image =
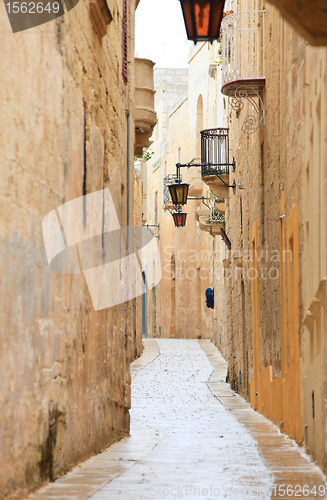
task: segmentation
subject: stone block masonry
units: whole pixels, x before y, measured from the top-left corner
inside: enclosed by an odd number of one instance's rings
[[[133,339],[133,317],[139,304],[130,302],[105,310],[94,312],[83,274],[59,274],[50,270],[46,260],[41,227],[43,218],[51,211],[65,202],[109,186],[122,227],[127,223],[127,200],[129,196],[130,225],[138,218],[133,214],[134,84],[134,27],[135,1],[128,2],[128,82],[122,76],[122,1],[109,0],[108,6],[112,16],[106,35],[100,38],[92,25],[89,2],[80,2],[77,7],[61,18],[41,26],[13,35],[3,6],[0,15],[0,39],[3,50],[0,65],[1,108],[2,112],[0,140],[0,282],[1,317],[0,329],[0,498],[20,498],[43,483],[51,481],[66,472],[79,462],[99,452],[129,432],[130,384],[129,366],[135,352],[134,345],[141,349],[140,339]],[[131,180],[128,186],[127,173],[130,167]],[[130,122],[130,136],[127,129],[128,114]]]

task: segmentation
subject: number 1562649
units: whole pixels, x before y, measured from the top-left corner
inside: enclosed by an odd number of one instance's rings
[[[54,3],[49,2],[45,4],[46,3],[40,2],[17,2],[13,1],[15,2],[10,2],[5,4],[9,15],[11,13],[16,14],[20,13],[25,14],[31,14],[36,13],[40,14],[45,12],[57,14],[59,12],[60,6],[58,2],[52,2]]]

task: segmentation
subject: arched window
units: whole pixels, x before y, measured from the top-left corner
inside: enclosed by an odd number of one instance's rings
[[[203,100],[202,95],[199,95],[197,103],[197,112],[196,133],[196,156],[197,158],[201,158],[201,140],[200,133],[202,129],[203,131]]]

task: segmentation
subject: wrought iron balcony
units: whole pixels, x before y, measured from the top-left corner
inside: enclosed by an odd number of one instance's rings
[[[221,229],[224,229],[225,225],[225,219],[224,215],[221,214],[216,211],[213,215],[210,210],[209,215],[203,216],[199,215],[199,226],[200,230],[207,232],[212,236],[221,235]]]
[[[215,175],[216,173],[229,176],[229,128],[217,128],[215,129],[209,129],[201,131],[201,173],[202,177],[209,175]]]
[[[201,131],[201,174],[203,182],[207,184],[214,195],[218,198],[228,198],[230,185],[229,182],[230,166],[235,172],[235,162],[229,163],[229,128],[218,128],[216,129],[209,129]]]
[[[164,210],[166,210],[172,208],[176,208],[173,204],[168,186],[172,184],[177,180],[178,176],[177,174],[170,174],[166,176],[165,176],[163,180],[163,206]]]
[[[265,84],[265,71],[264,48],[265,50],[264,30],[265,10],[260,11],[253,11],[237,12],[229,15],[224,18],[221,25],[222,41],[222,93],[228,96],[237,97],[237,91],[246,92],[248,96],[252,95],[256,96],[261,91]]]
[[[222,205],[222,200],[211,196],[209,203],[209,210],[195,210],[195,219],[199,222],[199,226],[200,230],[204,231],[209,232],[212,236],[221,235],[221,229],[224,229],[225,225],[225,216],[217,210],[217,204]]]

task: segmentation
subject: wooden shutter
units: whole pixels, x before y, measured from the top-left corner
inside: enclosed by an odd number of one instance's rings
[[[122,32],[122,73],[123,77],[125,80],[126,83],[127,81],[128,72],[127,53],[127,46],[128,42],[127,31],[127,0],[123,0],[123,11]]]

